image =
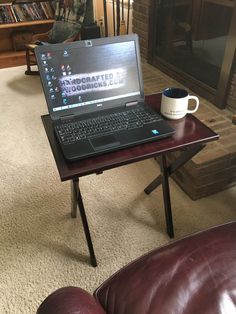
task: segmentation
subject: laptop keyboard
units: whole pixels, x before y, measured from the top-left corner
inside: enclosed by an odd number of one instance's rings
[[[72,144],[76,142],[81,140],[88,139],[98,136],[118,132],[124,130],[132,129],[141,127],[146,124],[155,122],[162,119],[159,114],[149,110],[150,109],[141,107],[121,112],[109,114],[94,118],[83,120],[75,121],[68,123],[62,124],[55,127],[56,132],[60,139],[63,144]]]

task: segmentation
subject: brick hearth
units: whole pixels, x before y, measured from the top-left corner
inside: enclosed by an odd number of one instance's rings
[[[200,105],[199,109],[194,115],[220,135],[220,140],[206,144],[208,145],[190,161],[178,171],[172,177],[192,199],[198,199],[203,197],[220,191],[236,185],[236,125],[231,124],[232,114],[228,109],[222,110],[219,109],[211,103],[199,96],[200,100]],[[143,65],[143,70],[145,93],[148,94],[160,92],[166,87],[171,86],[183,87],[188,90],[190,94],[194,94],[190,90],[178,82],[163,73],[154,67],[148,64],[144,60]],[[172,159],[176,157],[177,153],[169,155],[169,159]]]
[[[218,109],[215,105],[200,97],[200,108],[195,114],[200,120],[211,128],[220,135],[220,139],[209,144],[198,154],[190,161],[178,171],[172,177],[192,199],[197,199],[220,191],[236,185],[236,125],[232,125],[232,114],[236,112],[236,61],[233,72],[231,77],[226,109],[222,110]],[[148,54],[149,15],[150,4],[152,0],[134,0],[133,7],[133,32],[139,35],[142,56],[144,61],[143,65],[145,93],[149,94],[157,92],[161,92],[164,88],[171,86],[181,86],[188,90],[192,94],[190,90],[181,84],[145,62]],[[173,153],[168,159],[176,158]]]

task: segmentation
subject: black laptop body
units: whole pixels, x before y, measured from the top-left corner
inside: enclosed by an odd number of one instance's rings
[[[65,157],[68,161],[73,161],[139,144],[157,140],[171,135],[175,132],[162,117],[155,112],[145,106],[142,73],[138,38],[136,34],[127,35],[72,42],[73,43],[52,44],[40,46],[35,49],[36,56],[44,92],[50,116],[53,122],[55,133]]]

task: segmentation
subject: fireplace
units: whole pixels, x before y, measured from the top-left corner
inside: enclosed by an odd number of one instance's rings
[[[141,47],[141,52],[148,62],[179,81],[210,101],[220,108],[226,107],[235,113],[236,109],[236,60],[235,56],[236,40],[236,0],[142,0],[134,0],[133,7],[133,31],[139,34]]]
[[[232,112],[236,114],[236,59],[235,55],[236,39],[236,0],[190,0],[134,0],[133,7],[133,32],[139,34],[142,57],[158,69],[153,68],[146,64],[154,80],[160,79],[160,69],[179,82],[188,87],[195,93],[209,100],[209,101],[202,100],[202,105],[195,115],[204,123],[220,135],[220,139],[209,144],[191,160],[179,169],[172,177],[185,192],[193,199],[204,197],[236,185],[236,147],[235,143],[236,133],[236,126],[232,124]],[[203,59],[194,60],[197,62],[204,61],[206,66],[208,60],[205,56],[205,47],[209,48],[209,44],[218,44],[221,43],[221,50],[216,56],[212,57],[213,66],[208,64],[208,72],[215,73],[213,79],[208,73],[202,77],[202,73],[196,72],[196,68],[192,69],[184,68],[180,69],[179,65],[173,57],[180,58],[182,52],[190,55],[195,53],[195,49]],[[215,17],[213,25],[208,26],[209,10]],[[174,152],[168,157],[171,162],[178,156],[179,152]],[[210,77],[211,81],[207,83],[200,80]],[[189,6],[198,3],[198,16],[197,9]],[[204,31],[203,26],[209,27],[208,32]],[[167,82],[164,77],[164,83],[173,82],[172,78]],[[221,110],[224,106],[231,111]],[[174,3],[179,5],[177,8],[173,7]],[[196,33],[196,25],[200,27]],[[174,48],[177,56],[173,55]],[[214,68],[215,63],[220,65]],[[167,12],[171,7],[172,11]],[[227,17],[226,21],[222,16]],[[217,37],[214,32],[218,32]],[[214,43],[214,38],[218,39]],[[213,51],[208,49],[208,53]],[[212,14],[210,18],[212,23]]]

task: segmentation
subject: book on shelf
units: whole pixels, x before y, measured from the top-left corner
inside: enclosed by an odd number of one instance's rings
[[[23,20],[26,21],[31,21],[32,19],[30,12],[29,14],[28,5],[26,4],[22,4],[20,7],[23,14]]]
[[[14,18],[14,21],[17,22],[18,20],[17,15],[16,15],[12,5],[10,7],[12,14]]]
[[[12,14],[11,9],[11,4],[7,3],[5,4],[0,4],[0,24],[10,23],[14,23],[15,21],[14,15]]]
[[[23,21],[23,13],[21,9],[20,5],[16,4],[14,6],[13,4],[13,9],[17,18],[17,22],[19,22]]]
[[[39,17],[39,19],[47,19],[47,16],[46,16],[42,7],[42,4],[38,2],[35,2],[34,1],[33,6]]]
[[[31,21],[50,19],[54,19],[54,10],[51,1],[38,1],[36,0],[27,2],[26,0],[22,1],[21,0],[17,0],[10,3],[8,3],[0,4],[0,24],[4,24],[20,22]]]
[[[53,18],[54,14],[53,9],[52,11],[52,7],[50,3],[51,2],[46,2],[46,1],[44,2],[40,2],[40,4],[47,18],[49,19]]]

